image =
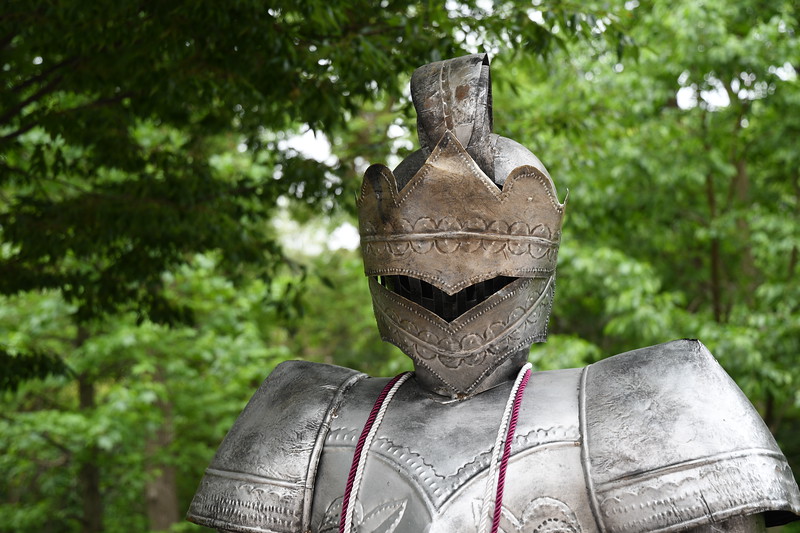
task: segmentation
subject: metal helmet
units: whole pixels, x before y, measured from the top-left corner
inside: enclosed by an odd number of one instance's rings
[[[491,81],[487,54],[477,54],[426,65],[414,71],[411,82],[412,97],[418,116],[418,131],[421,147],[393,171],[382,165],[372,165],[366,172],[358,201],[360,233],[364,260],[381,338],[395,345],[414,360],[418,381],[433,392],[456,398],[468,397],[506,380],[525,363],[531,343],[544,341],[554,290],[555,270],[564,209],[549,175],[537,157],[517,142],[492,133]]]

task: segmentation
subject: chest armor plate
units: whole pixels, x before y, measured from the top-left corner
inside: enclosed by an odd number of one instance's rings
[[[355,523],[359,532],[426,531],[433,533],[476,531],[494,441],[511,383],[493,389],[464,402],[447,402],[421,391],[412,379],[401,388],[389,406],[369,453],[363,483],[357,498]],[[508,469],[501,523],[502,530],[508,533],[543,531],[596,531],[581,464],[581,443],[579,421],[579,389],[581,373],[579,369],[534,374],[524,396]],[[354,449],[368,412],[386,380],[369,378],[354,386],[340,412],[333,418],[319,466],[311,523],[319,533],[337,531],[343,491]]]

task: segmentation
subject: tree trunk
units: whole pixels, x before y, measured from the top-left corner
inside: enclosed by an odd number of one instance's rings
[[[744,246],[742,251],[741,264],[741,271],[744,278],[742,285],[744,300],[751,307],[753,303],[754,294],[758,284],[758,272],[752,252],[750,224],[744,215],[739,215],[736,220],[737,232]],[[749,192],[750,184],[746,161],[742,158],[735,161],[736,173],[733,185],[735,197],[740,212],[750,204]]]
[[[103,504],[100,483],[100,470],[96,460],[99,451],[95,445],[91,445],[87,451],[86,458],[79,467],[79,487],[82,503],[82,520],[85,533],[100,533],[103,529]],[[78,377],[79,399],[79,404],[81,411],[89,411],[95,409],[95,389],[94,382],[85,374]],[[79,336],[79,343],[83,342]]]
[[[158,456],[160,451],[171,445],[174,439],[174,434],[171,403],[167,400],[158,402],[158,407],[162,410],[163,420],[157,431],[146,441],[146,469],[148,481],[145,490],[145,497],[150,530],[157,531],[167,530],[181,519],[177,494],[176,471],[174,466],[166,464]],[[155,379],[160,382],[164,382],[163,374],[159,372]]]
[[[714,319],[717,323],[723,322],[722,301],[722,274],[721,261],[720,240],[718,236],[712,236],[710,246],[710,284],[712,307]],[[709,224],[713,224],[717,216],[716,200],[714,186],[713,176],[710,171],[706,176],[706,193],[709,210]]]
[[[710,269],[709,273],[712,310],[715,322],[723,323],[723,296],[722,292],[723,284],[722,276],[721,243],[719,236],[712,233],[710,245]],[[709,214],[708,223],[709,229],[713,231],[713,226],[717,219],[718,213],[713,170],[709,169],[705,177],[705,191]],[[708,137],[708,114],[705,110],[701,117],[701,133],[706,154],[712,149]]]

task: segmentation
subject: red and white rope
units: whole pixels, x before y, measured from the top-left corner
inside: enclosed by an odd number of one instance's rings
[[[498,533],[507,465],[511,454],[511,446],[515,432],[522,398],[531,374],[532,363],[527,363],[520,370],[508,398],[494,444],[480,518],[478,533],[487,533],[490,515],[492,518],[491,533]],[[390,402],[397,390],[413,373],[407,372],[395,377],[387,383],[375,402],[357,443],[343,498],[339,529],[339,533],[352,533],[355,502],[363,477],[366,460],[371,445]]]
[[[339,529],[340,533],[351,533],[353,529],[353,517],[355,509],[355,499],[358,493],[363,476],[364,468],[369,450],[391,399],[399,388],[413,373],[405,372],[393,378],[388,382],[377,399],[364,426],[356,447],[343,498]]]
[[[480,517],[478,533],[486,533],[489,525],[489,517],[492,517],[491,533],[497,533],[502,505],[502,497],[504,488],[505,472],[509,457],[523,392],[529,380],[532,364],[527,362],[520,370],[508,398],[497,434],[494,445]],[[489,511],[494,504],[493,512]]]

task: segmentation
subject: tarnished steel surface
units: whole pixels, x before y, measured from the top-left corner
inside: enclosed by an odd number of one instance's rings
[[[304,530],[310,511],[316,467],[329,426],[331,417],[342,400],[344,392],[365,375],[350,369],[298,361],[292,361],[280,364],[256,392],[223,441],[202,480],[189,509],[187,519],[198,524],[227,531],[258,531],[274,533],[297,533]]]
[[[514,169],[501,190],[475,165],[452,134],[446,133],[424,165],[404,188],[399,191],[391,170],[376,164],[367,171],[358,201],[360,231],[366,276],[403,274],[427,281],[450,295],[476,283],[498,276],[531,277],[549,277],[555,271],[564,207],[559,201],[551,179],[533,166],[522,166]]]
[[[492,130],[492,106],[489,62],[487,54],[475,54],[449,60],[432,63],[419,68],[413,73],[411,81],[411,94],[417,114],[418,135],[423,152],[427,154],[431,152],[446,132],[452,132],[483,171],[492,178],[494,151],[490,137]]]
[[[725,521],[743,515],[767,512],[767,523],[781,522],[781,511],[800,512],[797,487],[779,450],[754,409],[701,344],[695,341],[678,341],[619,355],[586,368],[535,373],[524,398],[510,463],[503,513],[504,531],[533,532],[546,523],[561,531],[644,533],[650,531],[678,531]],[[511,382],[458,403],[426,393],[413,379],[400,389],[387,412],[370,453],[364,484],[358,497],[357,520],[364,522],[361,531],[429,532],[476,531],[477,512],[483,492],[493,438]],[[372,404],[387,380],[367,379],[352,388],[330,430],[320,464],[312,521],[315,531],[336,531],[344,481],[357,439]],[[760,525],[758,520],[732,522],[721,530],[736,531]],[[379,529],[378,524],[393,523],[392,529]]]
[[[479,168],[496,184],[502,185],[513,169],[525,165],[532,166],[549,177],[548,173],[541,161],[525,147],[512,140],[492,133],[492,115],[491,82],[489,62],[486,53],[467,56],[425,65],[414,72],[411,83],[412,100],[417,111],[418,136],[420,141],[421,149],[413,153],[395,168],[394,173],[399,188],[403,188],[424,163],[446,133],[453,134]]]
[[[740,515],[722,522],[711,523],[691,529],[692,533],[764,533],[766,529],[763,515],[759,514],[757,515]]]
[[[800,495],[785,460],[754,409],[701,344],[695,341],[677,341],[616,356],[585,368],[534,373],[522,403],[510,461],[502,513],[503,531],[533,533],[548,523],[547,531],[637,533],[717,527],[719,531],[758,531],[759,519],[740,520],[736,517],[765,513],[767,525],[778,525],[800,512]],[[281,376],[267,381],[271,399],[286,398],[293,406],[274,404],[297,414],[297,419],[286,418],[261,401],[264,391],[259,391],[223,446],[234,460],[211,466],[239,475],[222,483],[212,474],[201,487],[199,523],[230,531],[298,532],[337,532],[341,501],[356,442],[375,399],[388,379],[368,378],[335,367],[308,364],[281,367]],[[512,383],[508,382],[463,401],[454,401],[429,393],[413,378],[399,389],[388,409],[369,454],[363,484],[357,497],[355,519],[359,533],[475,532],[494,436]],[[295,436],[282,442],[268,436],[277,425],[283,435]],[[263,434],[253,441],[242,428],[256,426]],[[302,501],[303,489],[313,490],[313,501]],[[301,518],[303,505],[312,505],[306,522]],[[307,450],[320,448],[321,438],[325,443],[319,458]],[[310,398],[319,390],[316,401],[300,401],[298,394]],[[272,465],[265,482],[264,465]]]
[[[383,339],[396,345],[413,359],[418,370],[424,369],[438,381],[431,384],[434,392],[447,396],[456,397],[472,394],[491,373],[509,357],[521,351],[526,355],[530,344],[544,340],[554,289],[554,277],[542,278],[519,278],[451,322],[447,322],[432,312],[390,291],[370,277],[370,285],[378,327]]]
[[[613,532],[677,530],[688,524],[725,520],[733,516],[770,511],[800,511],[800,497],[789,466],[766,426],[745,396],[701,343],[693,340],[682,340],[625,353],[589,366],[586,371],[582,408],[586,456],[585,465],[600,520],[605,531]],[[767,525],[775,525],[783,519],[780,514],[767,514]]]
[[[494,174],[493,179],[497,185],[504,186],[507,179],[511,174],[514,169],[523,166],[530,166],[535,168],[549,178],[551,176],[541,161],[525,147],[512,139],[500,136],[496,136],[494,143],[495,150],[494,165]]]
[[[434,533],[475,532],[495,435],[512,383],[508,382],[462,402],[453,402],[426,392],[413,378],[400,388],[389,407],[371,449],[358,501],[356,521],[360,532]],[[580,457],[579,408],[580,369],[534,373],[522,403],[509,466],[503,516],[504,532],[533,531],[547,520],[552,525],[592,531],[594,522],[586,491]],[[320,463],[312,517],[313,531],[336,531],[343,489],[356,442],[375,398],[386,383],[386,379],[368,379],[359,383],[349,392],[337,418],[333,420]]]

